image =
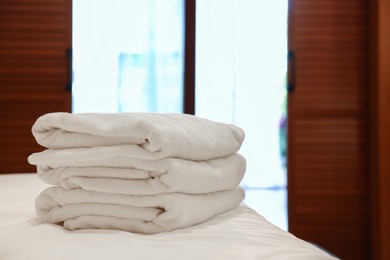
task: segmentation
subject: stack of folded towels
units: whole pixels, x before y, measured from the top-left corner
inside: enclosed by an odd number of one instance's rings
[[[32,131],[37,143],[47,148],[41,152],[30,155],[28,159],[29,163],[37,166],[38,177],[43,181],[53,185],[42,192],[36,199],[36,212],[43,222],[63,225],[68,230],[96,228],[116,229],[149,234],[165,232],[198,224],[237,206],[244,199],[244,192],[239,186],[244,175],[246,166],[245,159],[237,153],[244,139],[244,131],[233,125],[216,122],[195,116],[184,114],[143,113],[90,113],[82,114],[60,113],[50,113],[39,117],[33,126]]]

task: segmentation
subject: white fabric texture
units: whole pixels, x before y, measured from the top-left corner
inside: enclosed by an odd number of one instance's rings
[[[0,174],[0,259],[13,260],[83,260],[87,259],[100,260],[112,259],[195,260],[242,260],[286,259],[291,260],[326,260],[336,259],[320,249],[288,232],[281,230],[252,209],[243,204],[197,225],[168,232],[147,235],[116,230],[94,229],[86,229],[69,232],[60,226],[41,222],[36,216],[34,205],[34,200],[42,190],[48,188],[47,184],[39,180],[36,174]]]
[[[75,151],[71,149],[54,150],[49,149],[41,153],[30,156],[29,163],[37,165],[38,175],[42,180],[50,184],[59,185],[67,189],[82,188],[86,190],[113,193],[140,195],[147,195],[177,192],[193,194],[205,193],[223,190],[233,189],[239,185],[244,175],[246,168],[246,162],[243,156],[236,153],[228,156],[204,161],[193,161],[174,158],[168,158],[157,160],[148,160],[130,158],[124,150],[122,154],[114,153],[102,153],[103,157],[87,151],[95,148],[87,148],[85,152],[80,148]],[[109,148],[119,148],[115,146]]]
[[[204,194],[192,195],[188,194],[174,193],[155,195],[136,196],[132,195],[114,194],[87,191],[80,189],[66,190],[58,186],[54,186],[43,191],[36,199],[36,207],[37,213],[44,222],[56,224],[63,222],[63,226],[69,230],[94,228],[115,229],[148,234],[164,232],[197,224],[209,219],[216,215],[227,211],[237,206],[244,199],[244,193],[241,188],[225,191]]]
[[[244,175],[246,167],[245,159],[237,153],[244,139],[244,131],[236,126],[216,122],[186,114],[136,113],[90,113],[86,114],[50,113],[39,117],[32,128],[32,132],[38,143],[46,147],[44,151],[30,155],[28,159],[29,163],[37,166],[38,175],[42,180],[55,186],[43,191],[36,201],[36,211],[44,222],[62,225],[70,230],[95,228],[108,229],[116,229],[149,234],[169,231],[201,223],[238,205],[244,199],[244,191],[238,186]]]
[[[41,145],[48,148],[71,148],[80,147],[111,146],[127,144],[134,158],[157,159],[175,157],[193,160],[204,160],[228,155],[238,151],[244,139],[244,131],[238,127],[229,124],[221,123],[186,114],[154,113],[87,113],[75,114],[58,112],[46,114],[38,118],[32,128],[32,132],[37,142]]]

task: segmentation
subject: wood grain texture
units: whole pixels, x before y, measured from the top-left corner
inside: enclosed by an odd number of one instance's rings
[[[388,14],[390,13],[390,5],[389,1],[383,0],[373,0],[370,7],[371,13],[371,40],[370,38],[371,47],[370,51],[371,55],[370,64],[371,69],[370,80],[370,160],[371,215],[371,223],[372,255],[371,259],[390,259],[390,187],[390,162],[389,158],[390,152],[390,69],[390,18]]]
[[[27,158],[31,153],[43,150],[35,141],[31,133],[31,128],[36,119],[41,115],[50,112],[71,110],[71,93],[66,91],[67,75],[67,63],[66,50],[71,47],[71,1],[63,0],[1,0],[0,5],[0,133],[0,173],[35,172],[35,168],[27,163]]]
[[[368,153],[368,75],[369,23],[368,2],[363,0],[346,1],[330,0],[294,0],[290,2],[289,17],[289,49],[295,52],[296,62],[296,89],[289,94],[288,105],[289,122],[288,151],[288,168],[289,228],[291,232],[301,238],[319,245],[342,259],[368,259],[370,254],[369,227]]]

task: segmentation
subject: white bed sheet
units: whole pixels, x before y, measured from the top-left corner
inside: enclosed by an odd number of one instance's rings
[[[38,259],[43,260],[50,259],[113,259],[133,259],[206,260],[211,259],[215,260],[278,259],[335,259],[329,255],[313,245],[297,238],[273,225],[253,210],[243,204],[230,211],[215,217],[207,222],[191,227],[170,232],[153,235],[145,235],[113,230],[89,230],[67,231],[60,226],[49,224],[38,224],[34,207],[34,201],[36,197],[47,185],[38,179],[37,174],[6,174],[0,176],[0,259],[10,260],[21,259]]]

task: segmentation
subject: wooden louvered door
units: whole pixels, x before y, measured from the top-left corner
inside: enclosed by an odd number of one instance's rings
[[[71,110],[71,93],[66,89],[69,82],[67,49],[71,48],[71,0],[0,0],[0,7],[0,173],[34,172],[35,168],[26,163],[29,154],[42,150],[35,142],[31,134],[31,127],[38,116],[48,112]]]
[[[298,237],[319,245],[342,259],[369,259],[370,250],[369,231],[368,152],[368,94],[369,28],[369,0],[290,0],[289,15],[289,50],[295,55],[290,55],[290,71],[289,81],[296,87],[289,93],[288,104],[289,121],[288,162],[289,230]]]

